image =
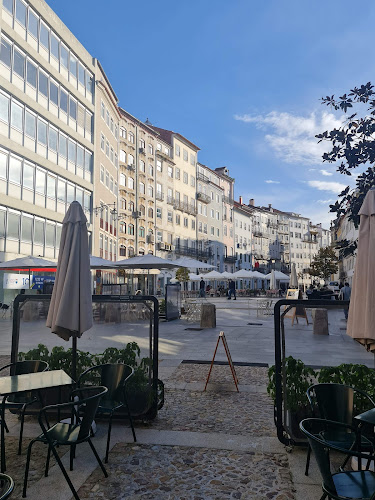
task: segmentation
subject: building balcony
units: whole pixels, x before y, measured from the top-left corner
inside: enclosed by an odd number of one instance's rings
[[[199,172],[197,174],[197,179],[207,183],[209,182],[209,178],[203,174]]]
[[[224,262],[231,263],[235,263],[236,261],[236,257],[234,256],[230,256],[226,255],[228,256],[224,256]]]
[[[167,204],[174,205],[175,203],[175,201],[173,197],[169,196],[167,196]]]
[[[233,205],[234,201],[233,198],[229,197],[225,195],[223,195],[223,199],[224,203],[226,203],[232,205]]]
[[[202,202],[207,204],[211,202],[211,197],[208,195],[204,193],[199,191],[196,195],[197,199],[198,200]]]
[[[156,191],[156,200],[163,201],[164,199],[164,193],[160,192],[161,191]]]

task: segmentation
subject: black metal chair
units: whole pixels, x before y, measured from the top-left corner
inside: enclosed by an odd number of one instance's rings
[[[41,401],[40,395],[36,396],[35,392],[27,392],[23,393],[17,394],[6,397],[2,404],[2,418],[5,422],[5,409],[14,410],[18,410],[20,413],[20,430],[18,450],[18,454],[21,455],[24,424],[24,419],[27,408],[31,405]],[[39,360],[25,360],[12,363],[0,368],[0,372],[8,368],[9,368],[12,375],[19,375],[35,373],[47,371],[50,368],[47,362]],[[9,432],[7,427],[5,423],[5,429]]]
[[[10,497],[13,491],[14,487],[14,483],[13,479],[9,476],[3,473],[0,473],[0,500],[4,500]]]
[[[300,424],[301,431],[305,434],[314,453],[323,480],[322,484],[323,494],[320,500],[328,499],[341,500],[355,499],[358,500],[375,500],[375,473],[369,470],[347,471],[343,471],[336,473],[331,473],[330,450],[334,450],[337,452],[350,457],[357,457],[360,469],[362,459],[368,463],[370,459],[375,459],[375,455],[368,455],[352,449],[343,448],[338,444],[325,440],[325,435],[331,435],[336,432],[343,434],[354,434],[359,448],[361,436],[357,428],[347,424],[328,420],[311,418],[303,420]]]
[[[307,395],[311,408],[313,416],[350,425],[353,425],[353,417],[354,401],[355,397],[360,397],[368,402],[368,409],[375,407],[375,404],[371,397],[365,392],[350,386],[336,383],[323,383],[312,385],[307,391]],[[338,433],[336,430],[331,437],[332,443],[339,444],[342,448],[351,449],[355,443],[355,434],[350,432]],[[373,443],[362,434],[360,443],[362,451],[373,451]],[[308,448],[305,473],[306,477],[308,474],[311,452],[310,445]],[[330,442],[330,437],[326,434],[326,440]]]
[[[79,497],[56,450],[56,446],[61,445],[65,445],[70,446],[70,470],[73,470],[73,462],[76,446],[84,442],[88,442],[106,478],[108,476],[107,472],[91,440],[91,428],[100,400],[108,391],[107,387],[99,386],[92,386],[81,389],[75,389],[71,394],[71,402],[47,406],[42,409],[39,414],[39,423],[43,432],[39,436],[31,441],[28,447],[27,457],[24,480],[23,492],[22,496],[26,497],[27,484],[31,455],[32,447],[35,442],[41,442],[48,445],[48,450],[45,471],[45,476],[48,476],[49,465],[51,450],[70,488],[75,499],[79,500]],[[50,424],[52,417],[62,411],[67,411],[70,410],[71,418],[71,423],[58,422],[51,427]]]
[[[108,394],[101,400],[96,413],[97,417],[108,415],[109,419],[105,463],[108,463],[108,458],[111,434],[112,420],[114,413],[122,408],[126,409],[134,440],[136,443],[136,437],[132,418],[129,409],[126,394],[126,386],[129,380],[134,374],[134,369],[128,365],[121,363],[108,363],[91,367],[82,373],[78,380],[78,386],[80,387],[82,383],[90,383],[90,379],[94,379],[94,383],[99,383],[108,388]]]

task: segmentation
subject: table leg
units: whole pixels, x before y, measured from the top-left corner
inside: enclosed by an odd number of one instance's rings
[[[5,448],[5,406],[6,396],[3,397],[1,408],[1,446],[1,471],[2,473],[6,471],[6,467]]]

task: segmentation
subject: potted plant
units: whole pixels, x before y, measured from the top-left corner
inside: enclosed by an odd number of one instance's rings
[[[291,355],[285,359],[282,368],[284,375],[285,383],[282,389],[284,391],[283,396],[284,409],[286,409],[286,416],[287,420],[286,424],[292,437],[299,440],[305,439],[299,429],[299,422],[310,415],[311,412],[306,394],[307,389],[316,381],[316,373],[312,368],[308,367],[300,360],[294,359]],[[276,373],[275,366],[271,366],[268,371],[269,382],[267,388],[267,392],[276,403]]]

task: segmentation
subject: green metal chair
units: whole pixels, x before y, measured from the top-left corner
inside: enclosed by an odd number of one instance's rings
[[[10,497],[14,489],[14,483],[13,479],[9,476],[3,473],[0,473],[0,500],[4,500]]]
[[[36,392],[27,392],[8,396],[4,399],[2,405],[2,417],[5,424],[5,409],[12,410],[18,410],[20,414],[20,429],[18,451],[18,455],[21,455],[25,413],[28,407],[42,400],[39,393],[37,397]],[[25,360],[12,363],[0,368],[0,372],[9,368],[11,375],[19,375],[43,372],[48,370],[49,366],[47,362],[39,360]],[[5,427],[9,433],[6,423]]]
[[[300,421],[300,429],[306,436],[313,451],[323,480],[322,484],[323,494],[320,500],[328,499],[339,500],[348,500],[352,499],[361,500],[375,500],[375,473],[368,470],[348,471],[344,471],[332,474],[330,460],[330,450],[334,450],[337,452],[350,457],[357,457],[360,466],[362,459],[368,463],[370,459],[375,460],[375,455],[369,455],[350,449],[344,448],[337,444],[333,444],[332,441],[326,441],[324,437],[327,433],[331,435],[336,432],[355,434],[357,445],[360,446],[361,435],[358,429],[348,424],[322,419],[315,419],[313,418]]]
[[[47,406],[41,409],[39,416],[39,423],[43,433],[31,441],[28,447],[27,457],[24,480],[23,492],[22,496],[26,498],[26,493],[32,447],[35,442],[41,442],[48,445],[48,450],[45,471],[45,476],[48,476],[49,465],[51,450],[70,488],[75,499],[80,500],[78,495],[68,475],[56,450],[56,446],[61,445],[65,445],[70,446],[70,470],[73,470],[73,462],[76,446],[84,442],[88,442],[98,463],[102,470],[105,477],[109,476],[91,440],[91,428],[100,400],[108,391],[107,387],[99,386],[93,386],[82,389],[75,389],[71,394],[71,402]],[[58,422],[52,426],[48,423],[52,421],[53,415],[57,414],[61,411],[65,412],[70,410],[71,417],[71,423]]]
[[[126,386],[130,379],[134,374],[134,369],[128,365],[121,363],[108,363],[91,367],[82,373],[78,380],[78,386],[81,387],[81,384],[88,383],[94,379],[95,383],[99,383],[103,386],[107,387],[108,391],[105,397],[101,400],[96,413],[97,417],[109,415],[109,424],[108,428],[106,452],[105,459],[105,463],[108,463],[108,459],[112,425],[112,420],[114,413],[122,408],[126,409],[133,436],[134,442],[136,442],[136,436],[132,418],[129,409],[126,394]]]
[[[311,408],[313,416],[350,425],[353,425],[353,414],[355,397],[361,397],[368,402],[368,409],[375,407],[375,403],[369,395],[363,391],[347,385],[334,383],[324,383],[311,385],[307,391],[307,395]],[[347,431],[339,433],[336,429],[331,436],[326,434],[326,440],[338,445],[343,448],[351,449],[355,443],[356,435]],[[360,442],[362,451],[368,451],[372,452],[374,449],[373,443],[366,437],[362,435]],[[310,445],[308,448],[305,472],[306,477],[308,474],[311,452]],[[343,466],[347,463],[345,461]]]

